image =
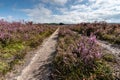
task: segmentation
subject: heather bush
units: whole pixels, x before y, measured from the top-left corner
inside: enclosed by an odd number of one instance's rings
[[[23,52],[26,51],[27,49],[27,51],[31,50],[41,44],[43,40],[55,31],[57,27],[53,26],[46,25],[40,24],[34,24],[31,22],[10,22],[12,23],[2,20],[0,20],[0,64],[7,64],[5,68],[4,66],[6,65],[0,65],[0,74],[5,73],[10,69],[12,68],[14,64],[15,64],[24,57],[26,53]],[[6,68],[7,67],[9,68]]]
[[[101,49],[100,51],[99,47],[96,42],[96,36],[93,36],[89,38],[88,39],[84,37],[83,36],[77,44],[76,47],[73,51],[72,53],[76,55],[76,56],[81,58],[82,61],[86,64],[91,64],[92,66],[92,62],[96,60],[101,58],[102,54],[101,53]]]
[[[110,67],[107,64],[102,58],[102,51],[100,47],[96,44],[97,40],[96,41],[96,36],[91,35],[90,38],[77,36],[75,37],[76,34],[73,35],[75,36],[71,36],[67,34],[64,34],[64,37],[59,38],[59,41],[57,54],[54,59],[52,65],[53,67],[51,75],[52,80],[114,80],[114,77],[112,76],[112,72]],[[68,41],[65,41],[70,39],[74,40],[73,41],[66,43]],[[69,44],[69,46],[65,46],[63,45]],[[61,45],[61,44],[65,47],[60,47]],[[66,50],[63,49],[66,48]]]
[[[79,33],[86,36],[90,36],[91,32],[92,33],[97,36],[98,39],[107,41],[113,44],[118,44],[119,46],[120,42],[118,39],[120,38],[119,35],[120,37],[120,24],[113,24],[102,22],[96,22],[94,23],[81,23],[77,25],[71,26],[71,28],[70,29]]]

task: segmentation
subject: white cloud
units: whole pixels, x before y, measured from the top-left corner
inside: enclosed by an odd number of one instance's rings
[[[78,0],[78,2],[82,2],[84,0]]]
[[[48,9],[42,6],[38,6],[38,7],[31,9],[24,9],[23,11],[27,12],[29,16],[33,17],[33,16],[37,15],[35,16],[46,16],[51,14],[51,11]]]
[[[37,22],[43,22],[41,23],[49,22],[51,14],[52,14],[52,11],[44,7],[45,6],[40,4],[36,6],[34,7],[36,8],[30,9],[23,9],[22,11],[26,12],[27,14],[30,18],[29,20],[31,20]]]
[[[71,7],[53,7],[53,9],[49,9],[49,8],[44,6],[45,4],[43,5],[39,4],[33,8],[31,9],[24,9],[23,11],[27,13],[27,15],[31,18],[29,19],[37,22],[45,23],[48,22],[59,22],[72,23],[76,23],[89,21],[89,22],[97,20],[98,21],[107,20],[109,22],[119,22],[120,16],[119,17],[120,13],[120,0],[89,0],[87,3],[89,4],[83,3],[85,4],[72,4],[68,5]],[[60,4],[60,5],[64,4],[68,2],[68,0],[44,0],[44,1],[56,4]],[[58,12],[59,10],[60,14],[55,14],[53,11],[54,8],[54,11]],[[75,0],[78,2],[84,1],[82,0]]]
[[[0,15],[0,19],[3,19],[10,22],[15,21],[16,21],[14,17],[10,15],[8,16],[3,16],[5,17],[1,16]]]
[[[55,4],[56,6],[56,4],[59,5],[65,5],[65,2],[66,4],[68,0],[42,0],[42,2],[47,3]]]
[[[4,19],[4,17],[0,16],[0,19]]]
[[[61,5],[66,3],[68,1],[66,0],[50,0],[54,3],[61,4]]]
[[[9,21],[13,20],[13,16],[8,16],[5,18]]]

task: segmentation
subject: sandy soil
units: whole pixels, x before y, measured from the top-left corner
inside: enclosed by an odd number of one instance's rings
[[[49,80],[48,77],[49,79],[50,67],[49,63],[51,63],[54,53],[55,54],[57,42],[58,32],[59,29],[57,29],[48,39],[44,41],[40,48],[35,52],[35,54],[30,61],[26,67],[24,67],[20,74],[17,76],[12,77],[5,79],[8,80]]]
[[[113,45],[107,42],[103,41],[98,41],[98,44],[104,49],[110,52],[110,54],[111,54],[115,55],[117,63],[115,64],[113,64],[111,65],[113,69],[114,74],[118,80],[120,80],[120,45]]]

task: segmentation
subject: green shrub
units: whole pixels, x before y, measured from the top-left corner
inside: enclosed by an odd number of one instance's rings
[[[112,80],[114,79],[112,75],[112,72],[109,66],[102,60],[98,60],[94,61],[95,66],[94,68],[89,66],[88,64],[87,66],[81,61],[82,60],[78,58],[74,58],[72,55],[66,54],[61,54],[60,52],[60,54],[56,56],[54,61],[53,64],[54,69],[52,75],[53,79],[56,80],[84,80],[82,79],[89,80]]]
[[[9,69],[9,65],[7,63],[0,61],[0,74],[5,74]]]
[[[104,54],[103,57],[104,60],[108,62],[112,62],[115,63],[116,62],[116,58],[115,55],[111,54]]]

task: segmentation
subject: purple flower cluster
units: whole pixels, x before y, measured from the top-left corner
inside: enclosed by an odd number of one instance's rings
[[[45,32],[45,31],[49,31],[54,29],[54,27],[43,25],[39,24],[35,24],[27,22],[10,22],[12,23],[2,20],[0,20],[0,43],[4,44],[5,43],[7,42],[7,44],[9,40],[13,40],[11,41],[16,42],[16,40],[21,42],[29,40],[34,38],[34,37],[39,35]]]
[[[96,41],[97,43],[96,36],[92,36],[92,34],[89,38],[85,37],[81,37],[80,41],[78,42],[75,49],[73,49],[73,54],[75,54],[78,58],[79,56],[81,60],[86,64],[91,64],[94,60],[102,58],[101,57],[101,50],[97,44]]]
[[[3,40],[9,39],[13,36],[11,34],[5,33],[0,33],[0,39]]]
[[[61,27],[60,31],[59,32],[59,36],[65,36],[69,35],[73,36],[74,35],[73,31],[66,27]]]

